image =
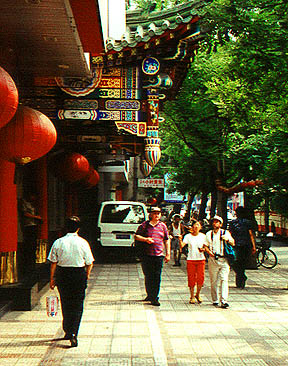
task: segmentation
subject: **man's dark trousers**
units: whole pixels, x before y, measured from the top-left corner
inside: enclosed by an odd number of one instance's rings
[[[142,258],[142,262],[141,262],[144,275],[145,279],[145,285],[147,296],[151,301],[158,300],[159,296],[161,279],[161,276],[163,265],[164,256],[149,256],[147,255]]]
[[[245,283],[247,279],[247,277],[245,274],[245,272],[247,261],[251,255],[251,247],[247,246],[235,246],[236,260],[234,264],[233,263],[233,268],[236,274],[236,287],[243,288],[245,287]]]
[[[77,267],[57,267],[56,276],[56,282],[60,296],[61,302],[63,321],[63,329],[65,333],[69,335],[74,334],[77,336],[83,312],[83,304],[85,296],[85,290],[87,286],[87,277],[86,272],[84,267],[79,268]]]

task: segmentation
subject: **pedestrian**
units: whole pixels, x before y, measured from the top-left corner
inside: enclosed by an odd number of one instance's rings
[[[85,292],[90,273],[92,269],[94,259],[88,242],[83,238],[78,235],[80,227],[80,220],[77,216],[73,216],[66,220],[66,226],[67,234],[54,242],[49,254],[48,259],[51,263],[50,280],[50,288],[53,289],[57,286],[60,296],[63,320],[63,329],[65,333],[64,339],[71,341],[71,347],[77,347],[78,343],[77,337],[83,312],[83,304],[85,296]]]
[[[180,241],[185,233],[184,231],[184,227],[181,221],[182,218],[180,214],[174,214],[172,218],[172,222],[170,226],[169,227],[169,235],[171,242],[171,251],[173,251],[174,265],[172,266],[181,266],[181,261],[180,263],[181,258],[180,243]]]
[[[228,297],[229,289],[228,280],[230,269],[228,261],[224,256],[224,241],[228,242],[230,245],[234,245],[234,240],[231,235],[229,231],[221,229],[223,223],[223,219],[217,215],[212,218],[212,229],[206,233],[206,243],[211,253],[208,260],[208,266],[210,279],[211,289],[211,294],[213,305],[216,306],[220,305],[224,309],[229,307],[228,301]]]
[[[145,252],[142,258],[141,264],[145,280],[146,297],[143,301],[149,301],[154,306],[160,306],[159,297],[163,260],[166,264],[170,259],[170,242],[168,230],[166,224],[160,221],[161,215],[161,209],[158,207],[152,207],[149,215],[149,219],[141,224],[138,228],[135,234],[135,240],[142,242],[145,247]]]
[[[206,242],[206,235],[200,232],[202,227],[200,222],[196,220],[193,220],[190,227],[190,233],[186,234],[182,242],[182,236],[180,239],[180,246],[181,250],[185,245],[188,245],[187,268],[188,285],[190,292],[190,297],[189,304],[195,304],[195,298],[199,304],[203,302],[200,296],[200,292],[204,283],[205,269],[205,262],[206,262],[204,254],[206,249],[209,253],[209,249],[205,246]],[[196,286],[196,294],[194,294],[195,284]]]
[[[256,253],[256,245],[252,221],[248,219],[247,212],[246,208],[239,206],[236,210],[236,219],[231,222],[229,226],[229,230],[231,234],[235,241],[235,246],[236,260],[233,266],[233,268],[236,274],[236,287],[243,289],[245,288],[247,277],[245,273],[246,265],[252,255]]]

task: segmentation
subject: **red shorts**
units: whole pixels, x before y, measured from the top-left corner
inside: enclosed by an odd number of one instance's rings
[[[190,287],[194,287],[196,283],[198,287],[203,286],[205,273],[205,260],[187,260],[187,268],[188,282],[188,286]]]

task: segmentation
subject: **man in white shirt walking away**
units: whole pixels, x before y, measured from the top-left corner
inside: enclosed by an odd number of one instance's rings
[[[209,273],[211,286],[211,294],[213,305],[216,306],[220,305],[224,309],[229,307],[228,301],[228,297],[229,289],[228,280],[230,269],[228,261],[224,256],[224,241],[228,242],[229,244],[234,246],[234,240],[231,235],[229,231],[221,229],[223,223],[223,219],[219,216],[215,216],[212,220],[212,229],[206,233],[206,244],[213,255],[209,257],[208,264]]]
[[[83,304],[85,296],[85,292],[90,273],[92,269],[94,259],[88,242],[83,238],[78,235],[80,227],[80,220],[77,216],[73,216],[66,220],[66,226],[67,234],[54,242],[49,254],[48,259],[51,263],[50,278],[50,288],[53,289],[57,286],[60,296],[63,320],[63,329],[65,333],[64,339],[70,340],[72,347],[77,347],[78,343],[77,336],[83,312]]]

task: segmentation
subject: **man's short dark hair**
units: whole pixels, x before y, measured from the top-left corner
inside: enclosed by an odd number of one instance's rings
[[[75,232],[79,229],[81,225],[81,221],[79,217],[75,216],[72,216],[66,219],[66,228],[67,232]]]
[[[238,206],[235,211],[236,213],[237,218],[247,218],[248,214],[247,210],[246,208],[242,206]]]

